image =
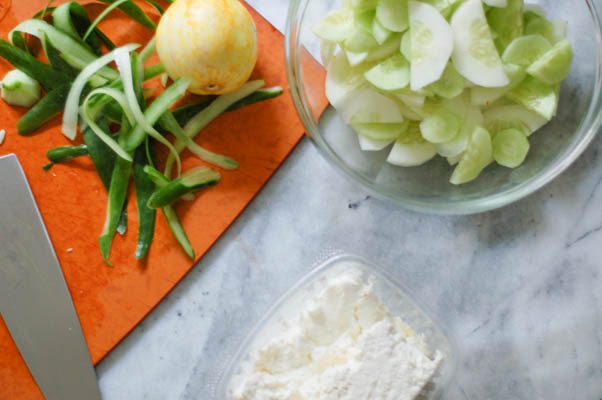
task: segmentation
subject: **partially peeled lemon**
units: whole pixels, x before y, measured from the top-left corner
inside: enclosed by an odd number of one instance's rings
[[[257,33],[252,17],[244,6],[237,0],[177,0],[164,14],[158,26],[156,39],[157,53],[168,74],[172,79],[187,78],[192,82],[189,89],[192,93],[205,95],[229,93],[238,89],[249,79],[257,60]]]

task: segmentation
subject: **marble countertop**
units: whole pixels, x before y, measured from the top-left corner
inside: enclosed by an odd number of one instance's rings
[[[399,210],[370,197],[335,171],[319,154],[310,142],[305,139],[248,209],[198,266],[128,338],[97,367],[104,399],[206,400],[232,331],[245,330],[262,316],[274,301],[308,271],[320,254],[336,248],[375,260],[412,289],[417,300],[429,306],[458,344],[458,371],[445,393],[444,399],[602,399],[602,141],[599,137],[573,167],[543,190],[518,203],[497,211],[466,217],[429,216]],[[253,1],[248,1],[282,30],[288,1]]]

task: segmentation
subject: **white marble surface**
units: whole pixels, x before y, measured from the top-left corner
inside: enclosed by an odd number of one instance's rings
[[[446,390],[445,399],[572,399],[595,400],[602,399],[602,155],[602,141],[597,139],[583,157],[567,172],[542,191],[508,208],[476,216],[462,217],[426,216],[398,210],[371,198],[329,166],[305,139],[252,205],[187,278],[97,369],[104,398],[108,400],[142,399],[209,400],[209,387],[234,332],[245,332],[312,264],[322,251],[331,248],[346,250],[377,261],[413,290],[412,295],[430,307],[458,344],[459,363],[456,377]],[[254,1],[249,1],[281,29],[286,12],[286,1]]]

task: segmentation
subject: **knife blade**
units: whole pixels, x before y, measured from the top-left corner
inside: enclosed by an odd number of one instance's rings
[[[0,157],[0,313],[8,327],[10,333],[35,380],[47,400],[96,400],[101,398],[95,374],[78,318],[57,258],[24,173],[15,155]]]

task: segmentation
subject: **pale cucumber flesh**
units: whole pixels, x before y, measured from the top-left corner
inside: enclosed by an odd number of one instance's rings
[[[321,58],[327,70],[326,95],[346,123],[357,133],[359,146],[364,152],[388,151],[388,163],[398,166],[410,167],[421,165],[439,155],[455,166],[450,182],[456,185],[469,182],[477,178],[483,169],[494,162],[504,167],[515,168],[524,163],[530,148],[529,137],[555,116],[558,106],[560,83],[568,76],[573,59],[572,46],[566,39],[567,25],[563,20],[548,20],[542,7],[514,0],[343,0],[343,7],[327,14],[323,21],[314,28],[314,32],[321,40]]]

